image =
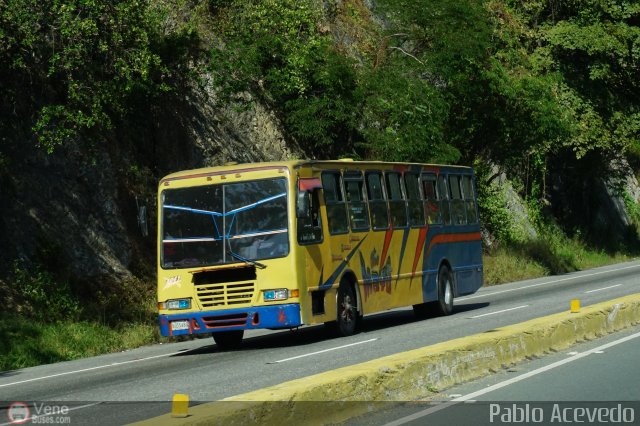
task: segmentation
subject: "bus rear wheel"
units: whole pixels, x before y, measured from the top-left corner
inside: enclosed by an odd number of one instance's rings
[[[438,315],[446,316],[451,314],[453,310],[453,280],[451,270],[446,266],[442,266],[439,271],[438,276],[438,300],[434,303],[435,313]]]
[[[443,316],[450,315],[453,310],[453,279],[450,269],[446,266],[442,266],[439,271],[437,279],[437,300],[433,302],[422,303],[413,305],[413,309],[415,317],[420,320],[438,316]]]
[[[340,336],[349,336],[355,333],[358,325],[359,315],[357,308],[357,304],[354,292],[352,286],[344,282],[339,285],[337,296],[337,331]]]
[[[223,350],[228,349],[235,349],[240,347],[243,338],[244,330],[231,330],[229,331],[225,331],[213,333],[213,338],[218,347]]]

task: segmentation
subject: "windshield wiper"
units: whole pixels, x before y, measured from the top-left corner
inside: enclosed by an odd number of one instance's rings
[[[235,253],[231,250],[230,246],[229,249],[228,253],[233,257],[237,259],[246,263],[251,264],[255,266],[260,269],[265,269],[266,267],[267,266],[259,262],[249,259],[245,258],[242,256]]]

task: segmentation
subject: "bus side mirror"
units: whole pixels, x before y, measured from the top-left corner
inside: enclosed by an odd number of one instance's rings
[[[297,195],[296,210],[296,217],[299,219],[305,219],[310,217],[310,206],[308,194],[306,191],[298,191]]]

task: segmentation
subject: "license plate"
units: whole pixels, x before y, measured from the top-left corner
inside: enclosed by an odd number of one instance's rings
[[[189,329],[189,322],[186,320],[182,321],[175,321],[171,322],[171,327],[172,331],[187,330]]]

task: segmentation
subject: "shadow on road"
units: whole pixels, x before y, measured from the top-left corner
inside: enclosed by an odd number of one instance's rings
[[[454,304],[454,314],[463,313],[480,309],[490,306],[490,302],[485,302],[481,303],[472,303],[464,304],[456,306]]]
[[[222,350],[211,340],[212,344],[195,349],[182,352],[171,357],[177,357],[206,354],[218,352],[243,351],[288,347],[303,346],[312,344],[337,337],[331,326],[315,325],[289,330],[284,330],[260,336],[248,337],[244,339],[240,348],[234,349]],[[368,333],[412,323],[426,321],[416,318],[411,308],[407,308],[366,316],[360,324],[360,332]],[[491,303],[471,303],[467,304],[454,305],[453,315],[459,314],[487,307]],[[434,315],[426,320],[435,321],[444,320],[446,316],[439,319]]]

